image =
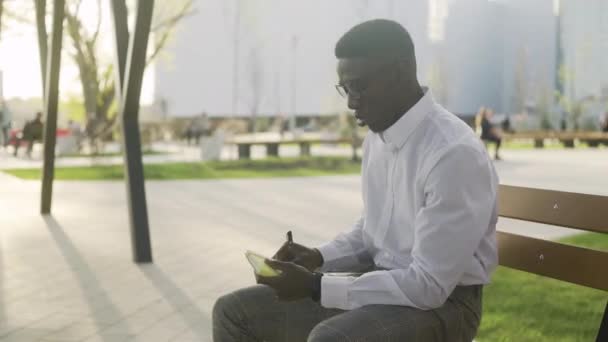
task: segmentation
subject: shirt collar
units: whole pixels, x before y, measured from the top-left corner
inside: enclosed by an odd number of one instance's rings
[[[396,122],[384,131],[379,134],[382,141],[394,149],[401,149],[409,137],[428,113],[432,111],[432,109],[435,104],[431,91],[427,87],[423,87],[424,96],[412,107]]]

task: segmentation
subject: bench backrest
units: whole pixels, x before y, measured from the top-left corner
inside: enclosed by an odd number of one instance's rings
[[[608,252],[599,251],[586,248],[567,245],[555,242],[502,232],[498,232],[499,258],[501,265],[601,290],[608,291],[608,274],[605,270],[608,265]],[[608,233],[608,196],[603,196],[502,185],[499,190],[499,216],[602,233]]]
[[[608,252],[579,247],[498,231],[499,259],[500,265],[564,281],[601,290],[608,291]],[[602,233],[608,233],[608,196],[603,196],[501,185],[499,191],[499,216]],[[608,341],[608,303],[598,331],[596,341]]]

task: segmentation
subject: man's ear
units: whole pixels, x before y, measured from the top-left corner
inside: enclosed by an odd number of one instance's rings
[[[397,61],[396,62],[396,70],[391,77],[393,82],[396,84],[398,84],[402,82],[406,79],[407,73],[407,61],[401,59]]]
[[[415,67],[411,67],[413,62],[415,65],[415,61],[413,61],[406,59],[400,59],[397,63],[398,72],[395,74],[397,74],[399,78],[399,82],[404,82],[408,83],[412,81],[416,81],[417,83],[417,77],[415,71],[412,71],[412,69],[415,70]]]

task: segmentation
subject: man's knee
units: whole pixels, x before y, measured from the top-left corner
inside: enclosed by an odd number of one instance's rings
[[[228,293],[218,298],[215,303],[212,312],[212,317],[214,321],[225,319],[229,317],[234,314],[237,306],[237,299],[233,293]]]
[[[308,337],[307,342],[340,342],[349,340],[347,335],[338,329],[326,324],[326,323],[321,322],[314,327],[310,333]]]
[[[270,289],[265,286],[254,286],[251,287],[240,289],[222,296],[217,299],[214,305],[212,313],[213,320],[227,318],[234,320],[240,320],[245,319],[246,311],[254,311],[257,309],[256,305],[251,305],[256,302],[257,306],[271,298],[272,292]]]

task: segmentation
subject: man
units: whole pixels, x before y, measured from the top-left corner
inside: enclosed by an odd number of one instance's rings
[[[267,264],[282,272],[279,277],[258,277],[258,286],[239,290],[218,299],[213,312],[214,341],[472,341],[480,322],[482,286],[488,283],[497,260],[495,236],[497,177],[484,146],[466,124],[434,102],[430,92],[420,87],[416,77],[416,64],[413,44],[406,30],[395,21],[373,20],[355,26],[338,41],[335,52],[338,62],[339,89],[346,97],[360,124],[369,126],[370,131],[365,139],[362,171],[363,213],[351,231],[316,249],[287,242]],[[316,271],[369,271],[360,276],[325,275]]]
[[[9,144],[10,140],[11,116],[9,109],[4,101],[0,100],[0,133],[2,136],[2,146],[6,149]]]
[[[501,160],[499,152],[502,140],[502,134],[500,130],[492,124],[492,120],[494,113],[491,109],[482,107],[481,110],[481,137],[482,141],[495,144],[494,160]]]
[[[22,134],[20,138],[16,140],[14,152],[14,156],[18,156],[18,150],[23,140],[27,141],[28,144],[27,149],[27,156],[30,157],[32,152],[34,142],[37,141],[42,140],[43,131],[42,114],[41,112],[37,112],[35,117],[33,120],[26,122],[22,130]]]

